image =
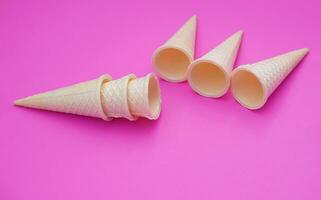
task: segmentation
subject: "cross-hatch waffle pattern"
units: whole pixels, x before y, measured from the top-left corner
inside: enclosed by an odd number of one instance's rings
[[[28,97],[24,99],[17,101],[20,105],[34,108],[54,111],[88,116],[102,118],[106,118],[102,110],[99,95],[99,90],[97,90],[102,80],[101,79],[97,79],[80,83],[67,87],[62,88]]]
[[[154,117],[149,109],[148,91],[150,76],[155,76],[151,74],[137,80],[134,74],[130,74],[117,80],[113,80],[109,75],[103,75],[97,79],[83,82],[62,88],[31,96],[15,101],[15,104],[21,106],[47,110],[74,114],[101,118],[108,121],[114,118],[126,118],[130,120],[135,120],[139,116],[146,117],[150,119],[155,119],[159,116]],[[133,81],[131,85],[133,87],[129,87],[130,81]],[[131,110],[135,110],[132,115]]]
[[[132,114],[136,116],[144,116],[150,119],[152,118],[151,114],[149,110],[148,93],[148,77],[144,77],[142,78],[133,80],[129,83],[128,90],[128,96],[129,106]]]
[[[270,59],[264,60],[260,62],[253,64],[245,66],[244,67],[251,70],[254,74],[255,73],[260,80],[264,86],[266,90],[266,96],[270,96],[273,92],[288,75],[296,66],[305,55],[307,51],[306,49],[302,49],[304,50],[299,50],[290,52]]]
[[[224,41],[211,51],[201,58],[198,60],[200,60],[204,59],[212,61],[225,69],[225,71],[229,73],[232,71],[232,67],[234,64],[239,47],[241,42],[242,33],[243,32],[239,31]]]
[[[190,58],[194,58],[194,47],[195,41],[196,21],[196,17],[194,16],[188,20],[169,40],[164,44],[164,47],[170,46],[168,47],[175,47],[183,49],[188,53]]]
[[[108,82],[103,84],[101,92],[103,98],[102,99],[102,104],[104,109],[108,116],[108,117],[117,118],[126,118],[130,120],[134,120],[137,118],[130,113],[128,101],[128,87],[129,81],[136,78],[135,75],[131,74],[129,75],[119,79]]]

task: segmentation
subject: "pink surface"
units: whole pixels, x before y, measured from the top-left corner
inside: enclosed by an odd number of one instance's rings
[[[0,84],[2,89],[0,95],[0,199],[6,200],[37,199],[79,199],[140,199],[165,199],[284,200],[321,199],[321,79],[320,0],[301,1],[286,1],[272,0],[264,2],[256,1],[178,1],[174,0],[129,2],[121,1],[112,2],[104,1],[13,1],[5,0],[0,3]],[[229,93],[221,99],[210,99],[198,96],[189,87],[187,83],[173,84],[161,81],[163,100],[161,118],[155,122],[141,119],[134,123],[124,120],[115,120],[109,123],[102,120],[43,111],[15,107],[11,104],[17,98],[99,76],[106,72],[117,78],[132,72],[142,76],[151,71],[151,55],[154,49],[164,42],[187,19],[195,13],[198,17],[196,56],[200,56],[240,28],[245,31],[244,38],[237,64],[249,63],[298,48],[309,47],[311,52],[276,92],[262,110],[250,111],[240,106]]]

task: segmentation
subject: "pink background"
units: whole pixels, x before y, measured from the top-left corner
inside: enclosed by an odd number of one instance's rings
[[[146,0],[137,2],[129,1],[46,1],[42,0],[26,1],[3,0],[0,4],[0,86],[0,199],[6,200],[39,199],[53,200],[60,199],[114,199],[163,200],[167,199],[274,200],[317,200],[321,199],[321,56],[320,0],[295,1],[291,0],[250,1],[197,1],[162,0],[155,2]],[[300,65],[274,94],[263,109],[254,112],[241,107],[229,93],[221,99],[211,99],[198,96],[189,87],[187,83],[173,84],[161,81],[163,103],[161,116],[158,121],[139,120],[135,123],[120,119],[109,122],[97,119],[16,107],[12,105],[14,99],[46,90],[97,77],[103,73],[108,73],[117,78],[132,72],[140,76],[152,71],[151,62],[151,53],[170,36],[193,14],[198,15],[196,57],[202,55],[237,30],[243,29],[245,33],[237,64],[249,63],[298,48],[309,47],[311,52]]]

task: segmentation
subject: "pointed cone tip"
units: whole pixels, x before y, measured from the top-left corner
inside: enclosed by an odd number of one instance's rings
[[[243,34],[244,33],[243,29],[240,29],[234,33],[238,34]]]
[[[14,105],[18,106],[22,106],[24,103],[24,99],[18,99],[14,101]]]
[[[187,20],[188,22],[192,22],[196,23],[197,17],[198,16],[194,15]]]
[[[229,36],[224,42],[227,41],[232,41],[230,40],[236,41],[240,41],[242,38],[243,34],[243,30],[240,30],[236,32]]]
[[[236,32],[230,37],[237,37],[241,38],[243,36],[244,32],[243,30],[240,30]]]
[[[243,30],[239,30],[238,32],[237,30],[237,34],[243,35],[244,33],[244,31]]]
[[[304,52],[305,52],[305,54],[309,52],[310,51],[309,48],[301,48],[303,49],[298,49],[300,50]]]
[[[30,103],[29,99],[30,101],[30,97],[26,97],[18,99],[17,98],[14,102],[14,105],[19,106],[23,106],[28,107],[29,102]]]
[[[302,54],[300,55],[304,56],[309,52],[309,48],[300,48],[302,49],[297,49],[289,52],[289,54],[293,54],[291,53],[296,54]]]

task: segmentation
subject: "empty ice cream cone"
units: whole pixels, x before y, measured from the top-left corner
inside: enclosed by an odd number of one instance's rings
[[[129,84],[128,89],[128,95],[129,99],[128,100],[130,109],[132,114],[136,116],[138,116],[145,117],[149,119],[156,119],[159,117],[160,111],[160,102],[161,104],[160,94],[159,83],[157,77],[153,74],[148,74],[147,76],[140,78],[132,80]]]
[[[282,55],[258,62],[253,64],[243,65],[235,69],[232,74],[231,84],[232,86],[232,93],[235,98],[240,104],[249,109],[258,109],[262,107],[266,102],[269,97],[274,91],[303,58],[309,51],[306,47],[298,50],[292,51]]]
[[[220,97],[226,93],[229,87],[230,83],[230,74],[236,58],[241,41],[243,31],[238,31],[220,44],[208,53],[202,57],[196,60],[189,66],[188,79],[189,84],[194,91],[203,96],[208,97]]]
[[[193,16],[164,44],[162,46],[155,50],[152,60],[156,71],[159,76],[164,79],[171,82],[181,82],[187,80],[187,73],[189,64],[193,61],[194,57],[195,31],[196,33],[196,16]]]
[[[88,116],[101,118],[105,120],[109,120],[113,118],[126,118],[133,121],[139,117],[144,117],[155,120],[159,117],[160,111],[160,90],[157,77],[153,74],[149,74],[144,77],[136,79],[135,74],[131,74],[116,80],[111,80],[110,75],[104,75],[97,79],[80,83],[70,86],[20,99],[15,101],[15,105],[40,109]]]

